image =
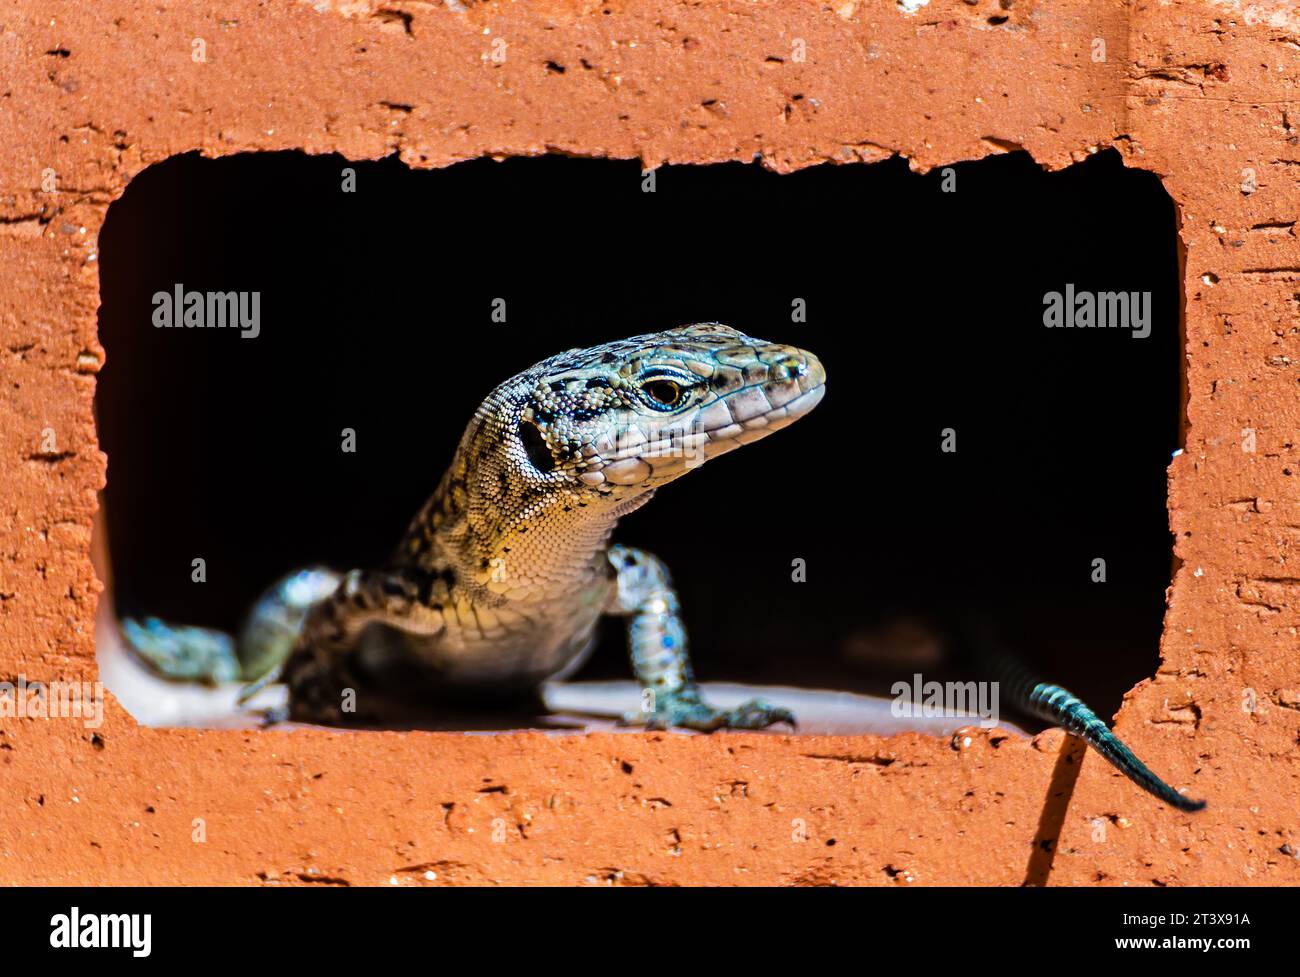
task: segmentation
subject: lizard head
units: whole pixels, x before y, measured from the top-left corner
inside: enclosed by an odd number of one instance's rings
[[[628,503],[713,458],[779,430],[813,409],[824,394],[825,372],[816,356],[795,347],[764,342],[719,323],[704,323],[631,338],[554,356],[514,379],[511,399],[521,407],[507,446],[528,480],[617,503]]]

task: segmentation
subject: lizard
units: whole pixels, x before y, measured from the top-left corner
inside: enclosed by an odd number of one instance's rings
[[[726,710],[709,704],[694,677],[680,605],[666,566],[650,552],[610,542],[618,520],[646,504],[660,488],[706,462],[783,429],[815,409],[826,391],[826,371],[814,353],[757,339],[721,323],[707,322],[558,353],[502,383],[478,406],[437,489],[417,514],[385,566],[340,573],[320,566],[294,571],[273,584],[253,606],[238,636],[149,618],[121,622],[126,642],[158,673],[178,680],[251,682],[249,693],[278,678],[289,687],[288,719],[329,724],[343,724],[350,696],[385,677],[406,688],[463,698],[531,691],[575,672],[592,650],[597,622],[606,614],[625,617],[632,670],[643,690],[642,707],[622,720],[651,729],[759,729],[796,720],[791,711],[758,698]],[[1183,811],[1202,807],[1158,779],[1084,704],[1057,685],[1020,682],[1016,686],[1029,709],[1082,737],[1138,785]]]

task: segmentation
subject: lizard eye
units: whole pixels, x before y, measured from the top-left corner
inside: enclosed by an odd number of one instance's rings
[[[656,405],[664,407],[672,407],[679,403],[682,397],[683,389],[681,385],[671,379],[657,378],[643,384],[642,390],[649,399]]]

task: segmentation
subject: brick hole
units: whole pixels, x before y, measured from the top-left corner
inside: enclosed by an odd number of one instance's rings
[[[655,550],[675,571],[700,677],[882,693],[917,670],[940,680],[973,676],[947,654],[931,659],[904,621],[934,621],[958,603],[987,608],[1019,655],[1109,716],[1134,682],[1154,674],[1171,559],[1165,502],[1165,466],[1179,442],[1178,274],[1173,206],[1153,175],[1125,169],[1109,151],[1058,174],[1044,173],[1021,152],[955,167],[957,193],[941,193],[942,172],[913,175],[901,160],[775,175],[756,166],[666,167],[646,195],[637,163],[555,158],[474,161],[436,172],[412,172],[393,159],[363,164],[286,152],[208,160],[189,154],[149,168],[111,208],[103,231],[101,338],[108,354],[96,391],[101,443],[110,460],[106,504],[114,596],[122,611],[229,629],[266,582],[292,566],[319,560],[347,568],[381,561],[436,483],[480,397],[508,375],[557,350],[712,317],[817,351],[831,374],[828,399],[809,419],[674,485],[620,527],[620,540]],[[1043,294],[1071,282],[1080,288],[1153,291],[1151,337],[1043,329]],[[261,291],[261,335],[151,327],[151,296],[180,282],[192,289]],[[612,621],[581,678],[627,678],[621,623]],[[941,430],[958,429],[957,455],[939,452]],[[507,298],[508,324],[490,323],[490,302]],[[808,324],[789,322],[793,298],[807,299]],[[340,193],[342,167],[356,169],[358,193]],[[1107,584],[1089,580],[1092,558],[1107,559]],[[341,428],[357,430],[357,453],[340,452]],[[792,559],[807,560],[808,582],[790,581]],[[206,559],[207,583],[191,583],[193,558]]]

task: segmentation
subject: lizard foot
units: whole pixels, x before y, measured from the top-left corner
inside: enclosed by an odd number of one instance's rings
[[[642,725],[649,730],[661,730],[676,727],[708,732],[722,728],[737,729],[762,729],[782,721],[795,729],[796,723],[793,712],[760,699],[749,700],[732,709],[720,709],[712,706],[703,700],[697,689],[691,688],[674,693],[660,693],[656,695],[653,712],[632,712],[623,717],[622,725]]]
[[[322,649],[299,647],[284,665],[283,680],[288,687],[289,693],[286,718],[291,721],[330,726],[350,726],[362,720],[357,714],[357,698],[362,685],[353,674],[347,656],[342,654],[329,655]]]
[[[289,704],[267,707],[259,712],[262,728],[268,728],[288,722],[290,718]]]

